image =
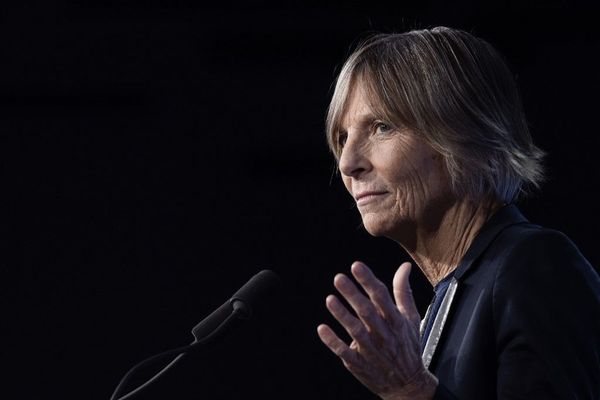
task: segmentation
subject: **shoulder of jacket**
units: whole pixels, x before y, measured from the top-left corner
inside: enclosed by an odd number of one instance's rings
[[[522,251],[531,254],[541,250],[543,253],[566,249],[573,250],[577,250],[576,246],[567,235],[560,231],[543,227],[529,222],[512,225],[503,230],[494,241],[491,247],[500,248],[504,248],[509,251]]]

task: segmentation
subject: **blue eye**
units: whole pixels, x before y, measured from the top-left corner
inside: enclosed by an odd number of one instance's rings
[[[384,134],[388,133],[393,130],[391,126],[388,124],[381,122],[376,122],[374,125],[374,127],[375,133]]]

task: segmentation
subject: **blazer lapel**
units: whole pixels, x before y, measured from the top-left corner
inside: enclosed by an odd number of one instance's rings
[[[528,222],[526,218],[522,215],[516,206],[512,205],[507,205],[497,211],[495,215],[486,223],[469,248],[458,267],[454,271],[453,276],[433,323],[432,328],[424,348],[422,356],[422,361],[427,369],[430,365],[443,332],[444,325],[445,325],[461,279],[473,265],[480,256],[502,230],[511,225]],[[422,337],[429,318],[431,318],[431,305],[427,310],[425,316],[420,325],[420,332]]]

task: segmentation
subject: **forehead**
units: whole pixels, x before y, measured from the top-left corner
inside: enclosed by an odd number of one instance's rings
[[[350,88],[344,109],[340,119],[340,128],[345,131],[354,126],[370,122],[375,118],[375,113],[373,109],[373,100],[367,93],[363,84],[357,83]]]

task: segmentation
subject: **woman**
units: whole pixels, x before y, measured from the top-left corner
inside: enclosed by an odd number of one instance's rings
[[[327,117],[327,137],[346,187],[355,200],[365,228],[372,236],[385,236],[401,244],[434,287],[435,295],[422,324],[409,287],[410,263],[401,264],[393,280],[393,297],[365,264],[355,261],[350,272],[365,292],[343,274],[336,275],[333,284],[350,306],[350,310],[334,295],[327,296],[326,307],[353,339],[349,346],[327,324],[317,327],[321,340],[341,359],[348,370],[374,393],[385,399],[535,399],[558,398],[600,399],[600,278],[566,235],[528,223],[514,204],[521,195],[541,185],[543,152],[531,142],[515,82],[500,55],[487,42],[461,31],[441,27],[391,35],[379,35],[362,44],[346,62],[339,75]]]

